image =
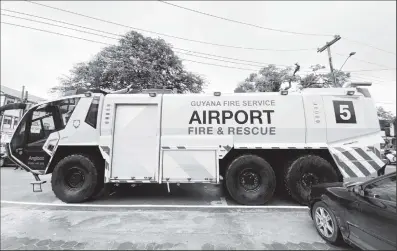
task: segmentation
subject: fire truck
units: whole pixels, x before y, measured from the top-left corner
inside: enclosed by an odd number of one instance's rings
[[[299,203],[306,204],[312,186],[316,184],[341,181],[345,178],[364,177],[374,174],[380,175],[385,166],[380,155],[380,144],[382,140],[375,104],[367,88],[360,86],[351,86],[342,88],[306,89],[294,92],[286,90],[270,93],[241,93],[179,94],[153,90],[132,94],[130,88],[111,93],[103,91],[88,91],[35,105],[25,113],[7,146],[8,155],[25,170],[32,173],[36,179],[32,184],[41,185],[40,175],[51,174],[51,185],[55,196],[65,203],[81,203],[93,198],[110,184],[161,184],[182,183],[223,183],[227,192],[237,203],[247,205],[262,205],[272,199],[276,186],[281,186]]]

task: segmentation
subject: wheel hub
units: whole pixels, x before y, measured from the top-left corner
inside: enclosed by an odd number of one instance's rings
[[[239,181],[241,186],[247,191],[257,190],[260,186],[260,176],[255,172],[251,170],[245,170],[240,174]]]
[[[329,238],[333,235],[334,231],[334,224],[331,217],[329,213],[325,208],[319,207],[318,207],[315,212],[315,219],[317,227],[321,234],[326,237]]]
[[[66,184],[71,188],[81,188],[85,180],[85,176],[84,173],[78,168],[74,167],[70,169],[69,169],[66,174],[65,177]]]
[[[316,174],[310,173],[306,173],[302,175],[302,183],[305,188],[310,188],[314,185],[318,184],[319,183],[319,179]]]

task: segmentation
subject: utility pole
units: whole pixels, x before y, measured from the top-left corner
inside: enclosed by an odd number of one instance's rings
[[[22,89],[20,102],[23,103],[24,103],[25,86],[23,84]],[[19,111],[19,119],[20,121],[23,115],[23,111],[21,111],[23,110]]]
[[[331,41],[326,43],[326,45],[321,48],[318,48],[317,51],[319,53],[323,52],[326,48],[328,52],[328,53],[330,68],[333,79],[334,86],[337,86],[337,83],[332,62],[331,50],[330,49],[331,45],[332,45],[341,39],[342,38],[338,35],[335,35],[333,40]]]

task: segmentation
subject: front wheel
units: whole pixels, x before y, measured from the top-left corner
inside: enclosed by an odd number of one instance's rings
[[[225,177],[226,187],[231,197],[240,204],[249,205],[259,205],[264,204],[271,199],[274,193],[276,185],[276,176],[271,166],[261,157],[254,155],[244,155],[235,159],[228,167]]]
[[[312,217],[317,231],[324,240],[334,245],[339,245],[343,243],[343,238],[338,225],[334,214],[324,202],[320,201],[314,204],[312,211]]]
[[[52,189],[57,198],[66,203],[78,203],[83,202],[91,198],[96,191],[98,179],[98,173],[92,161],[88,157],[80,155],[72,155],[66,157],[59,162],[54,169],[51,180],[52,185]]]

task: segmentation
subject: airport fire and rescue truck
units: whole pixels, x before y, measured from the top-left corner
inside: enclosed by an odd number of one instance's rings
[[[42,185],[39,175],[52,174],[51,181],[52,189],[58,199],[68,203],[80,203],[93,198],[109,183],[128,183],[134,185],[146,183],[165,184],[169,187],[169,183],[218,183],[223,182],[228,193],[237,203],[248,205],[263,205],[271,199],[277,186],[281,186],[299,203],[306,204],[312,185],[327,182],[337,182],[349,177],[364,177],[373,174],[380,175],[385,166],[380,156],[381,133],[375,105],[368,90],[361,86],[350,86],[345,88],[306,89],[295,92],[282,91],[273,93],[241,93],[225,94],[218,92],[207,94],[180,94],[149,91],[142,93],[131,93],[129,88],[113,93],[101,91],[90,91],[35,105],[26,112],[13,135],[7,150],[12,160],[35,176],[36,180],[33,184]]]

